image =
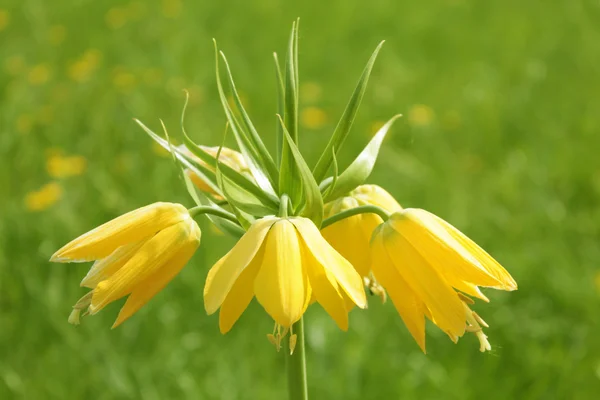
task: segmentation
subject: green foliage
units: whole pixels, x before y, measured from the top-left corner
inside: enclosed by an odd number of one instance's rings
[[[368,311],[351,311],[349,333],[340,332],[323,310],[311,306],[306,317],[309,390],[313,399],[591,399],[600,392],[598,368],[600,362],[598,264],[600,257],[600,170],[597,159],[600,146],[600,99],[598,10],[591,1],[577,0],[547,2],[434,0],[430,2],[384,1],[358,6],[347,1],[253,2],[104,1],[50,2],[8,0],[0,8],[0,94],[0,399],[260,399],[285,398],[284,356],[275,352],[265,337],[273,323],[255,301],[228,335],[218,333],[218,316],[205,316],[201,292],[207,271],[234,242],[203,224],[201,248],[184,271],[139,313],[116,330],[109,329],[120,308],[116,303],[74,328],[66,321],[72,306],[85,292],[78,286],[89,265],[50,265],[48,256],[72,238],[137,207],[164,199],[194,206],[168,155],[163,159],[132,118],[137,117],[155,130],[163,117],[175,144],[184,89],[191,91],[186,128],[196,143],[220,146],[225,121],[215,80],[212,36],[227,50],[242,102],[270,153],[275,155],[277,90],[269,55],[288,46],[282,37],[295,17],[302,17],[298,111],[301,150],[310,166],[316,164],[346,105],[356,78],[373,47],[384,38],[387,44],[374,68],[359,113],[336,161],[343,172],[385,120],[398,113],[404,114],[382,146],[370,180],[387,188],[403,206],[426,208],[453,223],[498,259],[520,283],[517,293],[485,292],[492,300],[473,307],[490,325],[491,354],[479,354],[477,340],[468,334],[455,345],[433,325],[427,328],[427,356],[421,353],[391,305],[370,297]],[[25,199],[51,181],[57,183],[63,195],[46,210],[31,211]],[[88,161],[84,174],[59,177],[54,162],[58,148],[64,156],[81,155]],[[325,116],[315,123],[314,110]]]

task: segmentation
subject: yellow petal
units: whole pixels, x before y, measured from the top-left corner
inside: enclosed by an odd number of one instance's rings
[[[243,271],[256,255],[272,225],[279,219],[274,217],[265,217],[255,222],[230,251],[215,264],[210,270],[207,277],[204,289],[204,302],[205,310],[209,315],[213,313],[220,307],[234,283]]]
[[[185,244],[176,254],[155,272],[139,283],[134,287],[124,306],[120,311],[116,320],[112,327],[114,329],[134,314],[169,283],[183,268],[188,262],[198,248],[199,242],[191,241]]]
[[[350,193],[350,196],[354,197],[361,205],[366,205],[368,204],[380,207],[389,212],[394,212],[402,210],[402,208],[398,202],[384,189],[377,185],[370,185],[361,185]]]
[[[115,251],[118,247],[143,240],[153,235],[158,231],[182,221],[185,217],[189,215],[186,208],[179,204],[158,202],[135,210],[114,219],[82,235],[61,248],[51,257],[50,261],[57,262],[82,262],[101,259],[108,256]]]
[[[109,278],[111,276],[123,266],[140,248],[144,241],[138,242],[120,247],[108,256],[95,262],[88,273],[83,279],[80,284],[81,287],[95,288],[98,283]]]
[[[323,238],[318,229],[310,219],[299,217],[289,219],[296,227],[307,247],[320,264],[332,274],[351,300],[360,308],[366,308],[367,303],[362,279],[349,262],[344,258]]]
[[[424,353],[426,352],[425,343],[425,305],[417,296],[398,272],[390,259],[382,242],[382,235],[377,235],[373,241],[373,273],[378,281],[386,290],[400,316],[411,334]]]
[[[321,265],[315,258],[305,244],[302,244],[302,253],[303,259],[307,272],[312,293],[314,297],[342,330],[347,331],[348,327],[348,311],[346,310],[345,303],[342,293],[334,276]]]
[[[508,290],[517,290],[517,283],[512,277],[497,261],[478,245],[449,223],[433,214],[430,215],[455,239],[477,259],[482,267],[490,274],[494,276],[501,284],[493,287],[497,289]]]
[[[479,286],[496,286],[502,284],[499,280],[488,272],[484,268],[475,257],[456,240],[425,210],[415,209],[407,209],[392,215],[388,225],[398,232],[435,268],[449,280],[452,285],[457,281],[467,281]]]
[[[344,219],[329,226],[321,231],[323,236],[332,247],[351,263],[358,273],[362,276],[367,276],[370,269],[370,247],[369,243],[370,239],[362,228],[361,223],[363,221],[362,214]]]
[[[462,336],[464,332],[466,323],[466,314],[458,295],[430,263],[415,249],[411,243],[387,222],[375,237],[382,235],[381,239],[389,257],[398,272],[412,290],[425,304],[431,312],[434,321],[443,331],[452,333],[456,336]]]
[[[90,313],[95,314],[109,303],[130,293],[137,284],[152,275],[183,249],[188,247],[192,243],[198,244],[200,240],[200,231],[195,221],[188,216],[186,220],[162,230],[145,242],[127,263],[108,279],[100,282],[95,288],[90,307]]]
[[[219,323],[220,331],[223,335],[230,330],[254,297],[254,281],[259,270],[263,259],[264,254],[265,244],[263,243],[253,260],[248,265],[239,276],[229,291],[225,299],[221,305],[219,315]]]
[[[265,251],[262,264],[254,282],[254,291],[258,301],[266,311],[276,322],[284,327],[289,327],[300,319],[310,298],[310,292],[306,272],[303,267],[302,260],[300,242],[294,226],[289,220],[283,219],[274,223],[267,236]]]

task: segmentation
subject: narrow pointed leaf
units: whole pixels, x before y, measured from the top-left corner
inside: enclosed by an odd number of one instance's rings
[[[242,122],[250,140],[253,146],[256,150],[259,165],[265,168],[268,173],[269,180],[273,185],[276,190],[278,182],[274,179],[277,177],[278,173],[277,167],[251,120],[242,103],[236,88],[230,68],[230,67],[224,54],[221,50],[219,53],[226,67],[226,73],[236,106],[239,110],[242,117]]]
[[[278,107],[277,113],[280,115],[284,115],[285,111],[285,89],[278,59],[277,53],[273,53],[274,60],[275,64]],[[277,162],[281,163],[282,154],[283,136],[283,130],[279,121],[276,121],[276,138],[277,158]]]
[[[245,176],[227,165],[223,163],[219,163],[219,168],[222,174],[234,183],[254,196],[262,203],[268,206],[277,207],[277,198],[264,192],[250,180]],[[216,166],[216,158],[198,146],[186,135],[184,135],[184,142],[187,148],[196,156],[208,164]]]
[[[338,153],[351,128],[363,97],[366,90],[367,84],[375,61],[384,41],[382,41],[377,47],[371,56],[365,68],[340,120],[337,125],[331,138],[313,170],[314,177],[319,182],[324,178],[332,163],[331,150],[334,147]]]
[[[283,127],[284,137],[289,146],[291,155],[294,162],[297,173],[300,177],[302,197],[301,202],[303,205],[300,215],[304,216],[310,219],[319,227],[322,221],[323,215],[323,200],[318,185],[313,176],[309,168],[296,145],[285,127],[280,116],[279,118]]]
[[[273,187],[279,183],[275,183],[276,176],[276,168],[275,175],[271,176],[266,167],[262,162],[257,148],[250,135],[244,128],[241,121],[237,118],[227,99],[220,79],[219,58],[219,54],[216,42],[214,40],[215,52],[215,66],[217,85],[219,96],[227,119],[229,123],[239,148],[250,169],[255,180],[261,189],[268,193],[275,194]],[[234,83],[231,83],[235,98],[239,99]],[[262,171],[267,169],[268,176]]]
[[[402,115],[397,115],[393,117],[382,127],[379,130],[367,145],[357,157],[339,177],[335,188],[330,191],[326,197],[326,201],[337,198],[344,195],[364,183],[371,173],[378,156],[381,145],[385,137],[395,120]]]
[[[221,195],[221,192],[216,182],[216,174],[204,165],[198,163],[194,160],[189,158],[186,154],[176,147],[172,147],[168,141],[161,137],[151,130],[139,120],[135,119],[134,120],[151,138],[167,151],[172,152],[181,164],[195,173],[217,194]]]
[[[296,21],[292,26],[292,31],[290,36],[286,58],[285,90],[284,93],[284,114],[283,116],[284,124],[281,128],[285,128],[295,144],[298,144],[298,86],[296,80],[296,70],[295,59],[297,36]],[[300,179],[291,151],[288,141],[283,137],[282,144],[282,153],[279,180],[279,195],[288,194],[292,200],[293,206],[298,206],[301,199],[300,183]]]

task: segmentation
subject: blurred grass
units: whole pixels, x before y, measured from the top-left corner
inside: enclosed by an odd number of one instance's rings
[[[192,92],[186,127],[199,143],[218,145],[224,120],[216,95],[211,37],[215,37],[226,54],[257,126],[266,137],[273,139],[275,92],[271,51],[283,51],[292,19],[301,16],[300,68],[303,112],[302,149],[313,163],[331,132],[372,49],[382,39],[387,39],[341,163],[348,162],[381,121],[400,111],[406,116],[394,128],[372,180],[387,187],[403,205],[429,209],[458,226],[499,259],[520,283],[518,293],[487,293],[493,301],[475,308],[492,325],[488,332],[494,351],[480,355],[475,337],[467,334],[456,346],[433,327],[428,331],[428,355],[421,354],[391,305],[372,301],[368,312],[352,312],[350,331],[342,334],[319,308],[309,310],[307,322],[309,373],[311,398],[534,399],[592,399],[600,392],[600,345],[598,317],[600,289],[600,113],[600,5],[594,0],[521,1],[515,0],[481,2],[464,0],[360,2],[310,0],[294,5],[277,0],[216,2],[146,1],[75,1],[8,0],[0,9],[0,398],[47,399],[191,398],[260,399],[286,396],[282,354],[276,354],[264,336],[272,328],[270,320],[255,302],[227,336],[219,335],[216,316],[205,316],[201,294],[207,269],[233,242],[203,225],[203,246],[183,273],[137,315],[117,330],[109,330],[119,308],[117,304],[75,328],[65,322],[72,304],[84,293],[77,285],[88,268],[83,265],[50,265],[47,260],[54,250],[72,238],[121,213],[158,200],[190,203],[169,159],[161,156],[131,119],[136,116],[157,130],[159,116],[177,137],[184,87]],[[63,158],[80,155],[79,168]]]

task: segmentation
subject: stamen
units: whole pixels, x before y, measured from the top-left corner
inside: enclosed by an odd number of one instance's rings
[[[461,300],[466,303],[471,305],[475,304],[474,300],[471,298],[463,294],[464,293],[457,292],[458,295]]]
[[[466,312],[466,317],[468,325],[466,327],[466,331],[469,332],[475,333],[480,343],[480,352],[491,351],[491,345],[487,339],[487,335],[484,334],[481,326],[490,327],[483,320],[464,303],[463,302]]]
[[[376,296],[380,298],[382,303],[385,303],[387,300],[387,295],[385,290],[379,283],[371,273],[369,276],[363,278],[364,284],[367,288],[370,294]]]
[[[79,299],[77,303],[73,307],[73,309],[68,318],[68,323],[75,325],[79,325],[81,322],[81,317],[88,315],[89,312],[87,310],[82,314],[82,310],[89,308],[93,295],[93,291],[89,291],[89,292]]]
[[[294,351],[297,341],[297,335],[293,333],[293,326],[291,326],[290,329],[290,336],[289,343],[290,355],[292,355]]]
[[[283,327],[275,322],[272,334],[267,334],[267,338],[271,344],[275,346],[277,352],[281,351],[281,345],[282,339],[286,337],[286,336],[291,329],[287,327]],[[293,344],[295,348],[295,343],[296,339],[295,338]],[[290,348],[292,339],[290,336]],[[291,348],[292,353],[294,348]],[[296,336],[294,333],[292,336]]]

